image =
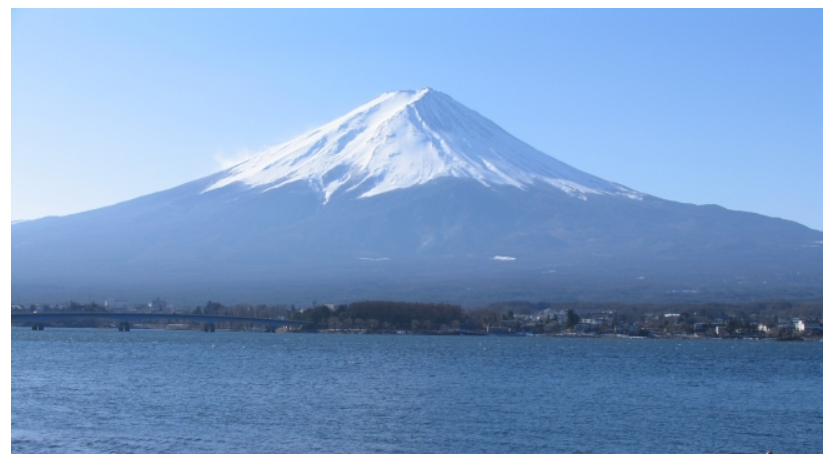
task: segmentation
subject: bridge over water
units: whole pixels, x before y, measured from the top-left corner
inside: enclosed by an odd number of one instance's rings
[[[121,313],[105,311],[98,312],[80,311],[72,311],[37,313],[22,313],[11,311],[11,321],[20,323],[31,324],[34,330],[43,330],[45,322],[55,322],[70,321],[82,319],[95,319],[112,320],[118,322],[119,330],[129,331],[132,323],[144,321],[181,321],[202,323],[205,331],[214,332],[216,324],[225,322],[244,323],[263,325],[267,331],[274,331],[279,327],[311,325],[309,322],[244,317],[216,316],[200,314],[154,313],[133,312]]]

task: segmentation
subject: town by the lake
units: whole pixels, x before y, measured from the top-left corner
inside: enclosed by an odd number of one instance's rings
[[[145,303],[114,299],[82,304],[76,302],[21,304],[12,304],[13,325],[31,326],[35,331],[50,327],[89,327],[124,330],[137,329],[221,331],[225,330],[279,333],[313,333],[536,336],[615,337],[670,339],[740,339],[823,340],[822,303],[793,304],[787,301],[761,302],[742,304],[683,304],[631,305],[612,303],[566,306],[548,303],[508,302],[468,308],[452,304],[384,301],[364,301],[347,304],[312,303],[308,306],[298,308],[294,305],[239,304],[229,305],[209,301],[203,306],[178,306],[157,297]]]

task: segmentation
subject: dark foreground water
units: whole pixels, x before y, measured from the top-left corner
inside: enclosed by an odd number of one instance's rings
[[[11,449],[13,453],[334,453],[765,453],[823,453],[823,342],[657,340],[234,333],[52,329],[41,331],[11,328]]]

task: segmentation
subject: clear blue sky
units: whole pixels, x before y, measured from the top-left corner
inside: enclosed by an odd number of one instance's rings
[[[429,87],[445,92],[533,146],[577,168],[658,197],[697,204],[710,203],[792,220],[820,230],[823,226],[823,10],[782,10],[644,10],[454,11],[110,10],[13,10],[11,18],[12,220],[79,212],[165,189],[219,170],[222,163],[281,142],[339,116],[385,91]]]

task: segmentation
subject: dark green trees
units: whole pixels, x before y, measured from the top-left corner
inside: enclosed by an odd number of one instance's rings
[[[580,323],[580,317],[575,312],[572,308],[568,308],[566,315],[566,328],[571,328]]]

